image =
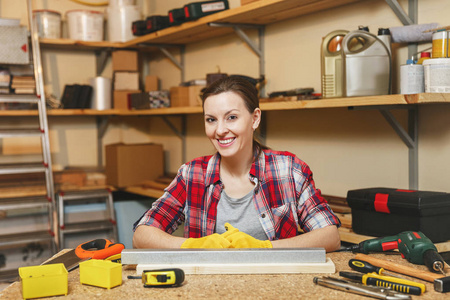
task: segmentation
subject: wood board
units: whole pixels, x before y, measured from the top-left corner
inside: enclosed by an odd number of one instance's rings
[[[292,274],[297,273],[335,273],[336,269],[333,261],[327,257],[325,263],[278,263],[256,264],[222,264],[218,263],[214,264],[138,264],[136,267],[136,273],[140,275],[146,270],[153,270],[171,268],[180,268],[187,274],[284,274],[288,273]]]

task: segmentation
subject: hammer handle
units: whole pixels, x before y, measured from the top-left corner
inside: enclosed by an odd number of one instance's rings
[[[362,254],[357,254],[355,258],[361,260],[365,261],[374,265],[374,266],[381,267],[387,270],[417,278],[422,279],[429,282],[434,282],[435,279],[444,277],[440,274],[438,274],[427,271],[420,270],[415,268],[398,264],[385,260],[376,258],[368,255]]]

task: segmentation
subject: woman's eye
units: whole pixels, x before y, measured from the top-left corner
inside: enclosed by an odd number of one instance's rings
[[[213,118],[207,118],[204,120],[208,123],[210,123],[214,122],[215,119]]]
[[[228,117],[229,120],[233,120],[237,119],[237,116],[233,115],[232,115]]]

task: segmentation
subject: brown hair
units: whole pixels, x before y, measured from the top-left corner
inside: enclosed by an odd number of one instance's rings
[[[247,109],[252,114],[256,108],[259,108],[259,102],[258,91],[255,86],[246,79],[238,76],[230,76],[225,78],[217,80],[210,85],[203,91],[202,97],[202,106],[204,106],[205,101],[208,97],[216,95],[227,92],[233,92],[237,94],[242,98]],[[253,150],[257,152],[257,158],[260,154],[262,149],[267,149],[267,147],[261,144],[254,135],[253,140]]]

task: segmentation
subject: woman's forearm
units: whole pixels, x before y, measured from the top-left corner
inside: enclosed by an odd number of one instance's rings
[[[339,233],[337,227],[333,225],[311,231],[291,238],[283,239],[272,241],[273,248],[282,248],[301,247],[307,248],[316,247],[325,248],[326,252],[330,252],[338,250],[340,247],[340,240]]]
[[[165,232],[160,229],[150,226],[142,225],[137,227],[134,233],[133,238],[133,248],[143,248],[147,249],[156,248],[180,248],[182,243],[186,240],[186,238],[174,236]]]

